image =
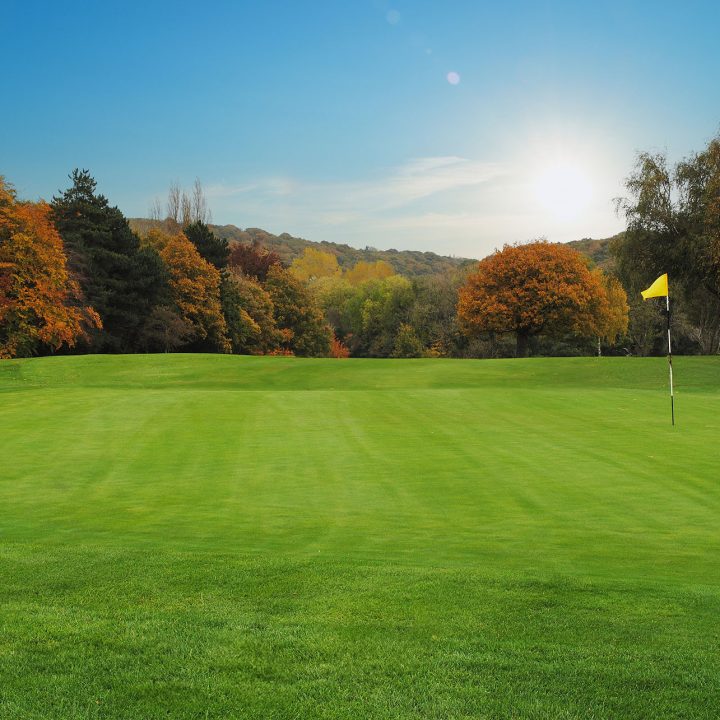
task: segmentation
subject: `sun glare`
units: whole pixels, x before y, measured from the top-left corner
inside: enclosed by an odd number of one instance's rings
[[[588,207],[592,198],[592,185],[587,173],[579,166],[569,161],[559,161],[548,165],[539,171],[534,180],[533,187],[536,201],[548,213],[558,220],[565,221],[573,220],[582,214]]]

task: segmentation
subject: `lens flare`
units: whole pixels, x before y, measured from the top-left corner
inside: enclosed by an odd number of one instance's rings
[[[449,84],[454,85],[458,85],[460,82],[460,74],[454,71],[452,71],[447,73],[447,80]]]

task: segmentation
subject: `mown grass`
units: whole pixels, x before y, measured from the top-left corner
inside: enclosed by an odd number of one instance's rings
[[[720,588],[720,485],[717,472],[720,386],[720,358],[677,358],[677,427],[670,427],[664,360],[595,358],[512,361],[348,361],[172,355],[35,359],[0,362],[0,718],[414,718],[716,718],[720,712],[719,638]]]

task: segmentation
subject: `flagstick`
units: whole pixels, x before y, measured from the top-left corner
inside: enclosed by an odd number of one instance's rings
[[[670,316],[669,293],[666,296],[667,322],[668,353],[669,373],[670,392],[671,404],[671,411],[672,425],[675,426],[674,415],[674,404],[673,381],[672,356],[671,346],[670,323]]]

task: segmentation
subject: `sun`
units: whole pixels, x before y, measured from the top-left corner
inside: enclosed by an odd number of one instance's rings
[[[588,207],[592,199],[593,193],[592,183],[587,173],[580,165],[568,160],[557,160],[541,168],[535,177],[533,183],[533,187],[535,199],[541,208],[559,221],[570,221],[580,216]]]

